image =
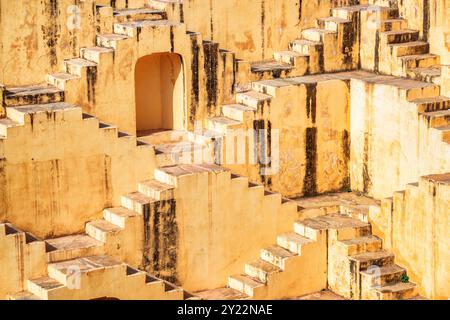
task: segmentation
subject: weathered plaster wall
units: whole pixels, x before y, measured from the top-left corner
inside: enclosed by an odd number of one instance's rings
[[[0,186],[3,199],[2,205],[5,209],[1,218],[12,223],[19,228],[30,232],[40,237],[53,237],[82,232],[86,222],[101,217],[101,213],[104,208],[120,205],[120,196],[136,188],[138,182],[152,177],[155,164],[154,151],[150,146],[136,147],[136,138],[129,137],[118,138],[116,128],[107,128],[99,129],[99,121],[94,118],[82,119],[80,107],[52,114],[44,112],[31,116],[23,126],[9,128],[7,139],[2,141],[5,159],[3,163],[3,182]]]
[[[372,223],[374,234],[383,238],[385,247],[395,253],[397,263],[407,269],[412,282],[418,284],[420,294],[431,299],[447,299],[450,295],[448,283],[450,276],[450,241],[448,235],[450,224],[449,218],[450,206],[450,174],[423,176],[418,183],[407,185],[406,190],[394,193],[394,197],[383,200],[381,207],[373,207],[370,211],[370,219]]]
[[[356,191],[364,192],[378,199],[391,196],[393,192],[405,188],[406,184],[415,182],[420,176],[435,173],[443,173],[450,170],[450,145],[444,141],[440,131],[435,129],[419,113],[427,111],[419,102],[414,103],[413,100],[438,95],[438,87],[428,84],[424,86],[417,82],[390,77],[373,75],[372,78],[360,79],[352,79],[351,88],[351,155],[350,166],[351,188]]]

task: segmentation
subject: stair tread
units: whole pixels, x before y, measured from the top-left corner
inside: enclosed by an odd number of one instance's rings
[[[399,57],[399,59],[404,60],[416,60],[420,59],[435,58],[440,56],[435,54],[429,53],[425,53],[427,54],[423,54],[409,55]]]
[[[270,253],[271,255],[276,256],[282,259],[285,259],[296,256],[297,255],[277,245],[275,245],[264,249],[263,250]]]
[[[124,218],[131,217],[139,216],[141,215],[137,212],[123,207],[113,207],[115,208],[111,208],[105,209],[111,213]]]
[[[387,31],[381,32],[382,34],[389,35],[408,34],[414,34],[419,32],[418,30],[408,29],[400,29],[402,30],[397,30]]]
[[[279,236],[281,237],[285,237],[288,241],[290,241],[294,242],[300,245],[304,245],[315,242],[314,240],[307,238],[298,234],[294,232],[288,232],[290,233],[286,233]]]
[[[109,256],[93,256],[89,257],[85,257],[61,262],[52,263],[48,265],[48,266],[61,272],[66,275],[69,269],[75,267],[79,268],[80,272],[86,272],[108,268],[110,268],[123,265],[122,263]]]
[[[389,46],[393,47],[397,47],[406,46],[404,47],[411,46],[415,46],[428,45],[428,43],[427,42],[419,41],[411,41],[413,42],[396,43],[389,44]]]
[[[98,38],[102,38],[111,41],[115,41],[124,40],[130,38],[130,37],[125,35],[113,33],[109,34],[103,34],[97,35]]]
[[[236,109],[237,110],[245,112],[249,111],[253,111],[257,110],[253,107],[241,104],[230,104],[228,105],[223,105],[222,108]]]
[[[340,242],[346,245],[356,245],[364,243],[368,243],[379,242],[382,240],[377,237],[372,235],[373,236],[360,237],[347,240],[341,240]]]
[[[317,20],[326,21],[331,21],[339,23],[346,23],[351,22],[350,20],[338,17],[333,16],[329,16],[331,17],[320,18]]]
[[[164,26],[179,26],[182,24],[181,23],[171,20],[162,19],[160,20],[139,20],[126,22],[116,23],[114,24],[126,27],[139,28],[151,27]]]
[[[390,252],[383,250],[379,250],[381,251],[373,252],[366,252],[350,256],[349,259],[354,260],[360,262],[369,262],[369,261],[383,258],[394,257],[394,254]]]
[[[240,121],[229,118],[227,117],[219,116],[217,117],[213,117],[208,119],[209,121],[216,122],[221,124],[230,125],[237,125],[242,123]]]
[[[130,194],[125,195],[125,197],[141,204],[146,204],[155,202],[156,200],[140,192],[136,191],[137,192],[128,193]]]
[[[42,94],[47,94],[60,93],[64,91],[56,87],[51,85],[43,84],[45,85],[34,85],[17,87],[7,88],[5,91],[6,96],[9,97],[15,97],[31,95]]]
[[[8,118],[1,118],[0,121],[0,125],[2,125],[8,127],[20,126],[20,124]]]
[[[245,92],[243,92],[238,94],[239,97],[243,97],[249,99],[260,101],[264,101],[271,100],[273,97],[267,94],[266,94],[252,90],[249,91]]]
[[[257,260],[250,263],[247,263],[248,265],[261,270],[268,274],[277,273],[282,271],[279,267],[272,264],[264,260],[260,259]]]
[[[265,284],[254,278],[244,274],[240,274],[242,275],[235,275],[230,277],[243,283],[247,286],[251,287],[252,288],[256,288],[264,286]]]
[[[70,110],[80,108],[75,105],[70,104],[65,102],[54,102],[56,103],[40,104],[25,105],[19,106],[14,106],[9,108],[19,111],[23,113],[30,114],[42,112],[52,112]]]
[[[441,76],[441,67],[439,66],[431,66],[429,67],[415,68],[409,69],[409,71],[415,73],[419,73],[430,76],[437,77]]]
[[[17,293],[9,295],[9,299],[12,300],[42,300],[41,298],[35,295],[28,291],[22,291]]]
[[[162,14],[165,12],[164,11],[156,9],[150,8],[127,8],[123,9],[115,9],[114,11],[114,15],[117,16],[126,16],[140,14]]]
[[[368,276],[376,276],[378,275],[383,276],[391,274],[393,274],[406,271],[405,269],[395,264],[387,266],[379,267],[375,269],[371,269],[360,271],[360,273],[361,273]]]
[[[41,277],[39,278],[33,279],[29,280],[29,281],[38,286],[44,289],[49,291],[50,290],[59,288],[64,287],[64,284],[63,284],[56,280],[52,278],[48,277]]]
[[[230,288],[217,288],[219,289],[214,289],[200,292],[196,292],[194,295],[199,298],[205,300],[238,300],[247,299],[248,297],[247,295],[237,290]]]
[[[305,39],[297,39],[292,42],[295,43],[302,45],[321,46],[323,46],[323,43],[317,41],[313,41]]]
[[[402,292],[402,291],[414,289],[416,286],[416,284],[410,282],[406,283],[400,282],[396,282],[398,283],[384,285],[384,286],[373,287],[373,290],[375,290],[382,293],[391,293]]]
[[[309,57],[309,55],[290,50],[286,50],[282,51],[279,51],[275,53],[278,54],[291,57]]]
[[[290,70],[294,67],[290,64],[281,62],[274,60],[269,60],[267,61],[254,62],[251,64],[251,68],[252,72],[263,72],[275,70],[282,70],[280,71],[286,70]]]
[[[450,97],[442,96],[434,96],[436,97],[422,98],[413,100],[412,103],[420,104],[437,103],[443,102],[450,101]]]
[[[121,227],[114,224],[106,220],[102,219],[98,220],[92,221],[88,223],[89,225],[94,227],[105,232],[115,232],[123,230]]]
[[[72,59],[68,59],[64,61],[65,63],[70,64],[77,65],[83,67],[94,67],[98,64],[92,61],[81,58],[74,58]]]
[[[303,32],[316,32],[324,34],[334,34],[337,32],[325,29],[317,28],[307,28],[309,29],[304,29]]]
[[[90,47],[84,48],[84,50],[89,51],[100,53],[107,53],[114,52],[114,49],[110,48],[103,47],[97,46],[92,46],[94,47]]]
[[[95,247],[99,247],[103,246],[103,243],[85,234],[80,235],[72,235],[58,238],[50,239],[44,241],[56,250],[71,250],[88,248]]]
[[[425,116],[431,118],[446,117],[450,116],[450,109],[446,109],[448,110],[444,110],[432,111],[423,113]]]
[[[318,230],[331,229],[356,228],[367,227],[371,225],[358,219],[353,218],[346,215],[338,214],[330,214],[328,215],[321,216],[314,218],[307,219],[297,222],[307,227]]]
[[[79,76],[68,73],[62,72],[58,72],[60,73],[53,73],[48,75],[56,79],[61,80],[67,81],[70,80],[78,79],[80,78]]]
[[[151,188],[156,191],[160,191],[173,190],[174,188],[174,186],[169,185],[154,179],[150,180],[147,180],[143,182],[139,183],[146,186],[147,187]]]

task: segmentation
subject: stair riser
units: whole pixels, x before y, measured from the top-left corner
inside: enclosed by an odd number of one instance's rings
[[[174,189],[166,190],[156,190],[146,186],[143,184],[139,184],[138,187],[138,191],[156,200],[160,201],[165,200],[169,200],[174,199]]]
[[[62,102],[64,101],[64,92],[60,91],[62,92],[33,95],[28,95],[17,97],[10,97],[6,96],[5,101],[4,101],[7,107],[14,106],[20,106],[38,104],[42,104]]]
[[[376,286],[383,286],[387,284],[392,283],[399,282],[402,276],[406,274],[406,273],[407,272],[404,270],[390,274],[378,275],[379,276],[374,275],[368,276],[370,275],[361,274],[362,288],[370,288]]]
[[[425,54],[429,53],[429,44],[427,43],[428,44],[423,44],[411,46],[401,46],[394,48],[393,52],[394,56],[399,57],[411,55],[416,55]]]
[[[268,277],[268,273],[263,270],[260,269],[247,264],[246,264],[244,269],[245,273],[251,277],[258,279],[263,283],[267,283]]]
[[[429,112],[437,111],[446,110],[450,109],[450,101],[442,101],[444,102],[433,103],[423,104],[419,104],[417,110],[418,108],[418,113]]]
[[[106,232],[88,223],[86,226],[85,230],[88,235],[93,238],[104,243],[107,243],[109,237],[108,232]]]
[[[68,250],[60,250],[47,253],[47,263],[53,263],[68,260],[70,260],[82,257],[100,255],[105,254],[105,248],[102,246],[95,246],[97,247],[84,248],[80,249]]]
[[[413,33],[407,32],[409,33],[391,34],[381,34],[381,42],[384,43],[391,44],[402,43],[413,42],[419,40],[419,33],[418,31]]]
[[[382,21],[380,26],[380,30],[381,32],[394,31],[403,30],[407,28],[408,26],[407,21],[403,20],[399,20],[397,21],[390,22],[388,21]]]
[[[426,68],[438,65],[440,64],[440,60],[439,57],[430,57],[428,58],[424,58],[405,60],[407,61],[403,60],[401,62],[404,70],[406,71],[410,69],[419,68]]]
[[[358,270],[366,270],[370,267],[373,266],[377,266],[381,267],[391,265],[394,263],[394,256],[388,256],[390,257],[385,257],[378,259],[371,260],[366,262],[356,264],[358,265]]]
[[[118,15],[114,17],[114,21],[118,23],[129,22],[143,20],[162,20],[167,19],[167,15],[166,13],[161,11],[162,12],[148,13],[140,13],[128,15]]]
[[[348,256],[354,255],[366,252],[376,252],[382,249],[382,245],[381,241],[377,241],[379,242],[373,242],[360,244],[346,245],[342,243],[341,243],[337,246],[339,246],[338,251],[339,249],[340,254]]]
[[[290,241],[282,237],[278,237],[277,240],[277,245],[295,254],[300,255],[301,255],[302,249],[302,245],[300,245],[293,241]]]

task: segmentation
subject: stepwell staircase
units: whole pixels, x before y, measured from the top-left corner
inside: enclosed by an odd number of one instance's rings
[[[261,250],[260,258],[245,265],[243,274],[231,276],[228,281],[228,287],[196,294],[203,299],[279,299],[299,296],[318,291],[328,288],[348,299],[361,299],[390,300],[417,298],[416,285],[405,280],[406,271],[394,263],[394,255],[382,249],[382,240],[371,234],[371,224],[342,213],[337,213],[305,219],[295,223],[293,232],[279,235],[275,245]]]

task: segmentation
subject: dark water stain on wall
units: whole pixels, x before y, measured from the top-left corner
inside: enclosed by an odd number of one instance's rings
[[[192,53],[191,66],[192,77],[191,82],[191,103],[189,115],[189,121],[191,125],[194,125],[196,114],[199,104],[199,68],[200,48],[197,42],[197,36],[193,33],[191,33],[191,55]]]
[[[175,51],[174,44],[174,27],[172,26],[170,26],[170,40],[171,52],[173,53]]]
[[[349,164],[350,162],[350,136],[348,130],[344,130],[342,133],[342,152],[343,156],[345,177],[342,182],[341,189],[345,190],[350,188]]]
[[[142,266],[146,271],[153,274],[158,277],[180,286],[177,274],[177,262],[178,228],[176,218],[176,200],[171,200],[157,201],[144,207],[144,248]]]
[[[430,14],[431,16],[430,1],[428,0],[423,0],[423,39],[424,41],[428,41],[429,40],[429,36],[431,20]]]
[[[306,85],[305,83],[306,89],[306,104],[307,118],[312,120],[313,125],[314,124],[316,123],[317,103],[317,83],[307,83]]]
[[[362,174],[363,182],[363,191],[364,193],[368,193],[371,185],[371,179],[369,169],[369,147],[370,149],[369,140],[369,134],[365,132],[364,137],[364,141],[363,162],[363,170]]]
[[[58,23],[59,13],[58,0],[49,0],[45,2],[43,16],[45,15],[47,23],[41,27],[43,35],[43,40],[47,47],[47,54],[49,58],[50,65],[53,67],[57,66],[58,62],[57,55],[57,49],[61,31],[61,28]]]
[[[299,23],[300,25],[302,20],[303,14],[303,1],[301,0],[299,0]]]
[[[181,1],[179,4],[180,20],[181,23],[184,23],[184,5]]]
[[[305,144],[305,151],[306,163],[304,180],[303,189],[303,194],[306,196],[312,196],[317,194],[317,164],[318,160],[317,149],[317,128],[313,127],[306,129]]]
[[[265,59],[265,44],[266,46],[265,39],[265,33],[266,15],[266,9],[265,0],[261,0],[261,45],[262,59]],[[273,76],[276,78],[278,77]]]
[[[218,95],[218,72],[219,50],[219,45],[218,43],[203,41],[204,61],[204,69],[206,78],[206,82],[207,104],[208,112],[211,112],[212,107],[216,106]]]
[[[88,67],[86,73],[87,71],[87,91],[88,101],[92,103],[93,104],[95,104],[96,100],[95,96],[96,94],[97,73],[97,67],[93,66],[94,67]]]
[[[377,74],[379,71],[380,54],[379,49],[380,51],[380,34],[378,29],[376,32],[375,38],[374,55],[374,70]]]

